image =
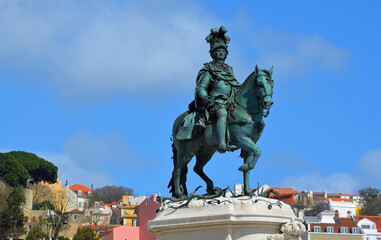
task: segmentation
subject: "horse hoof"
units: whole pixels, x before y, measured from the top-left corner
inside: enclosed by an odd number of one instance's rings
[[[244,172],[248,171],[248,165],[247,164],[243,164],[242,166],[238,168],[238,170]]]

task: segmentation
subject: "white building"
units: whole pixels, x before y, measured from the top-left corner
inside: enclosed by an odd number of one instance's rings
[[[361,228],[365,235],[363,240],[381,240],[381,216],[358,216],[357,218],[356,216],[357,224],[360,228]]]

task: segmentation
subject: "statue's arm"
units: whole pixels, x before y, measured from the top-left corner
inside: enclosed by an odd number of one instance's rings
[[[208,98],[208,90],[209,86],[211,83],[211,77],[209,72],[205,72],[205,73],[201,75],[195,90],[197,94],[202,100],[205,104],[209,99]]]

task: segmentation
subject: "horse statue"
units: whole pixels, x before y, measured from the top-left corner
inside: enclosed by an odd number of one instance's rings
[[[228,132],[231,143],[241,149],[240,157],[244,160],[244,164],[237,169],[243,172],[244,182],[244,195],[250,195],[249,178],[249,173],[255,166],[261,154],[261,150],[256,144],[261,135],[265,125],[262,118],[267,116],[273,103],[272,99],[274,82],[272,78],[273,66],[270,70],[260,69],[256,66],[254,72],[249,75],[236,93],[234,108],[230,111],[230,115],[228,121]],[[172,146],[174,167],[172,177],[167,188],[171,188],[172,195],[177,198],[183,198],[188,194],[186,184],[187,165],[195,155],[196,157],[196,163],[193,170],[206,182],[208,194],[214,194],[214,185],[212,180],[204,173],[203,169],[218,149],[218,142],[216,134],[216,123],[207,124],[203,133],[197,139],[183,140],[179,140],[174,137]],[[188,111],[183,113],[175,120],[172,132],[172,136],[176,136],[185,117],[191,113]]]

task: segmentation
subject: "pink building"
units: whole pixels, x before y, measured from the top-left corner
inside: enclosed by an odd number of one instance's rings
[[[156,215],[156,211],[159,207],[163,205],[163,203],[158,202],[158,199],[156,195],[153,195],[149,198],[147,198],[143,201],[140,204],[137,208],[137,226],[122,226],[111,229],[103,232],[103,240],[157,240],[157,236],[147,230],[147,226],[146,225],[148,221],[154,219]]]
[[[104,231],[103,234],[103,240],[139,240],[139,227],[125,226],[120,226],[107,231]]]
[[[163,205],[164,204],[157,201],[158,200],[156,195],[153,195],[149,198],[148,198],[139,205],[137,209],[138,215],[138,225],[140,229],[140,236],[141,240],[157,240],[157,236],[147,230],[147,226],[146,225],[148,221],[154,219],[156,216],[156,211],[159,207]]]

